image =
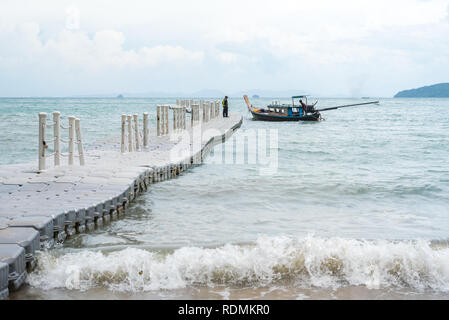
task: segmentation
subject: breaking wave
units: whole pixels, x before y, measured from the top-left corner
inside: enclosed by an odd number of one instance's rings
[[[166,289],[178,289],[193,286],[204,286],[213,287],[219,285],[260,287],[264,286],[283,285],[305,288],[315,287],[336,289],[345,286],[365,286],[370,289],[393,288],[412,288],[418,290],[432,290],[449,292],[449,248],[446,242],[438,243],[423,240],[411,241],[374,241],[334,238],[325,239],[311,236],[299,239],[284,237],[264,237],[257,238],[254,243],[241,245],[228,244],[217,248],[185,247],[169,251],[152,251],[136,248],[131,248],[110,252],[93,251],[67,252],[59,254],[53,251],[40,253],[38,269],[27,277],[29,285],[44,289],[63,288],[81,290],[102,287],[115,291],[139,292]]]

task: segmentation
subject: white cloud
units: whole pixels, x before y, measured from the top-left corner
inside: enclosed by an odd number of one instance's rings
[[[188,50],[180,46],[175,46],[160,45],[150,48],[145,47],[138,51],[144,64],[152,65],[156,65],[164,62],[169,63],[201,63],[204,57],[204,53],[201,51],[194,51]]]
[[[35,24],[21,25],[13,36],[23,40],[21,47],[22,50],[16,58],[25,59],[26,63],[26,56],[32,55],[41,59],[56,59],[68,65],[73,65],[88,70],[92,68],[138,66],[142,67],[153,66],[158,66],[165,63],[201,63],[204,54],[200,51],[192,51],[179,46],[158,45],[153,47],[143,47],[137,50],[132,49],[128,50],[124,49],[125,38],[123,33],[112,30],[104,30],[96,32],[93,37],[89,37],[85,32],[67,30],[63,30],[56,38],[43,42],[39,38],[39,27]]]
[[[191,72],[194,67],[202,64],[205,54],[200,50],[190,50],[179,45],[165,45],[143,46],[139,48],[125,48],[126,39],[124,33],[113,30],[104,30],[95,32],[91,37],[85,31],[64,29],[53,37],[43,42],[41,35],[42,31],[37,23],[24,23],[8,30],[0,32],[0,95],[55,95],[112,92],[125,89],[132,92],[138,90],[148,91],[160,89],[172,81],[172,77],[162,74],[166,72],[171,74],[187,72]],[[142,84],[153,84],[151,89]],[[10,81],[15,78],[17,82]]]
[[[256,87],[278,89],[288,88],[293,85],[323,94],[348,93],[367,89],[366,95],[392,95],[399,89],[444,80],[449,72],[449,45],[448,0],[364,0],[322,0],[312,1],[282,0],[242,1],[232,0],[217,2],[203,0],[183,1],[176,0],[162,3],[135,0],[107,2],[102,0],[71,0],[30,2],[3,0],[0,15],[0,95],[8,95],[12,87],[10,79],[18,79],[14,90],[30,91],[38,83],[46,83],[48,88],[55,84],[54,93],[65,85],[63,79],[67,80],[66,91],[88,89],[95,93],[125,86],[131,91],[138,91],[143,82],[163,90],[164,86],[179,90],[190,88],[194,91],[207,87],[230,91]],[[366,79],[363,86],[353,84],[362,78]],[[30,84],[22,83],[20,79],[30,79]]]
[[[238,58],[238,55],[234,53],[228,52],[222,52],[218,54],[218,59],[222,62],[226,64],[231,64],[236,62]]]

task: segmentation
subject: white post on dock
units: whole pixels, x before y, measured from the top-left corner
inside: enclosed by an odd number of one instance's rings
[[[182,119],[182,114],[183,108],[178,108],[178,127],[181,131],[183,128],[182,121],[183,117]]]
[[[211,106],[212,108],[212,104],[209,100],[207,110],[207,121],[208,121],[211,119],[210,114],[211,116],[210,112]]]
[[[191,126],[192,128],[197,120],[198,120],[199,107],[200,106],[195,104],[191,106]]]
[[[158,105],[157,108],[157,136],[160,136],[161,134],[161,106]]]
[[[145,112],[143,114],[143,127],[144,133],[143,140],[143,144],[145,148],[148,147],[149,133],[149,128],[148,124],[149,122],[148,118],[148,114],[149,113]]]
[[[178,121],[179,125],[179,129],[182,130],[183,128],[183,109],[185,108],[181,107],[183,108],[179,108],[178,114],[179,113]]]
[[[176,130],[179,130],[180,128],[180,111],[179,113],[180,109],[178,108],[176,108]]]
[[[210,119],[213,119],[214,117],[214,113],[215,105],[213,101],[211,101],[210,104]]]
[[[202,121],[205,122],[205,115],[206,113],[205,112],[206,104],[207,103],[203,102],[202,111]]]
[[[161,106],[161,135],[164,135],[165,133],[165,110],[164,106]]]
[[[176,131],[177,129],[177,108],[173,108],[172,111],[173,109],[173,131]]]
[[[207,105],[207,112],[206,117],[208,123],[210,119],[210,112],[211,106],[211,102],[209,101]]]
[[[125,141],[126,131],[126,119],[128,117],[124,114],[122,114],[121,117],[121,153],[125,153],[126,151]]]
[[[214,111],[215,105],[213,101],[210,101],[210,109],[209,116],[209,120],[212,120],[214,117]]]
[[[132,119],[131,115],[127,115],[128,131],[128,150],[129,152],[133,152],[133,148],[132,131]]]
[[[69,146],[68,163],[69,165],[73,165],[74,159],[74,140],[75,122],[75,118],[74,116],[70,116],[68,117],[69,121]]]
[[[165,134],[168,134],[169,132],[169,107],[167,106],[164,107],[165,113]]]
[[[135,137],[135,150],[138,151],[140,150],[140,138],[139,129],[138,114],[134,114],[133,117],[134,121]]]
[[[169,132],[169,106],[165,106],[165,134],[168,134]]]
[[[162,127],[161,131],[161,135],[165,135],[166,133],[166,121],[167,123],[165,106],[161,106],[162,119],[161,123]]]
[[[168,111],[166,106],[163,106],[164,118],[163,124],[164,128],[163,133],[164,135],[168,133],[168,125],[169,121],[168,116],[168,112],[166,111]]]
[[[194,121],[198,121],[199,115],[199,105],[195,105],[194,117]]]
[[[54,148],[54,165],[59,167],[60,163],[60,112],[55,111],[57,112],[53,112],[53,122]]]
[[[46,146],[45,137],[46,117],[46,113],[39,113],[39,141],[38,150],[39,154],[38,155],[38,165],[39,171],[44,170],[45,170],[45,152]]]
[[[76,118],[75,121],[75,127],[77,144],[79,157],[79,162],[81,166],[84,166],[85,163],[84,159],[84,155],[82,141],[82,137],[80,127],[80,119]]]
[[[182,111],[183,110],[182,114],[183,116],[183,128],[185,131],[186,127],[186,107],[183,107]]]
[[[164,135],[165,133],[165,107],[163,106],[161,106],[161,135]]]

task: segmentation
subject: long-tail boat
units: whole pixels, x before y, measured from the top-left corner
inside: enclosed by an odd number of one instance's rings
[[[311,105],[307,104],[307,95],[292,96],[292,104],[281,104],[277,101],[275,101],[263,108],[254,107],[250,102],[247,95],[244,95],[243,97],[251,114],[255,120],[270,121],[318,121],[322,120],[320,111],[325,111],[334,110],[347,107],[371,104],[378,104],[379,101],[346,105],[327,108],[319,109],[314,109],[318,101]],[[295,106],[295,99],[300,99],[300,101]],[[306,102],[301,102],[303,98]]]

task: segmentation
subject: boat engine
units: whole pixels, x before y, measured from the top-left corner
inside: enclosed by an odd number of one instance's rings
[[[314,105],[307,105],[306,110],[305,109],[306,113],[315,113],[316,111],[314,107]]]

